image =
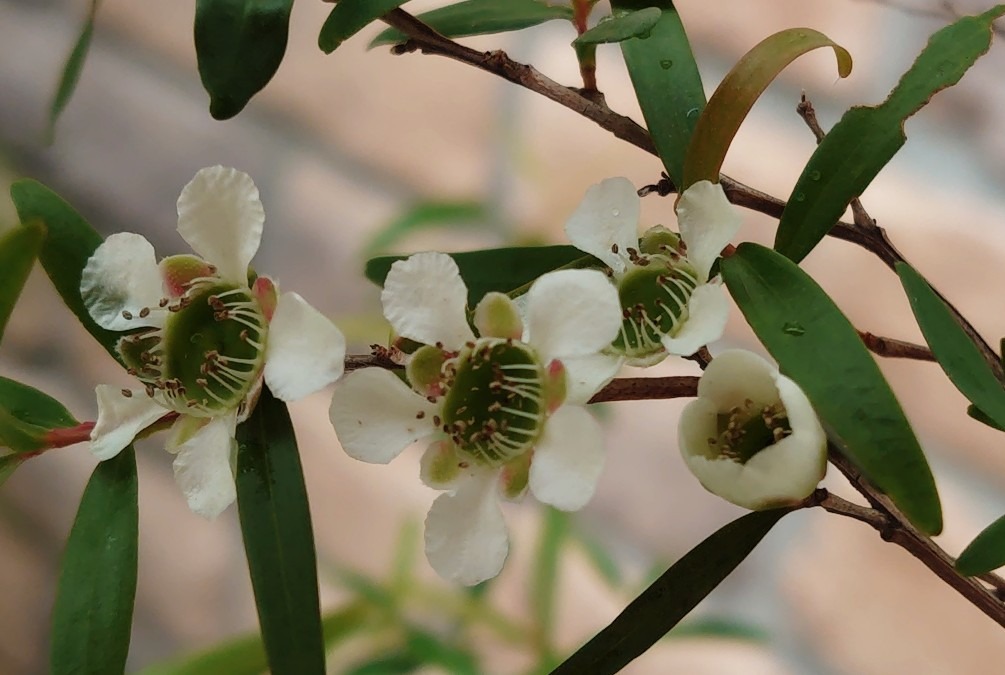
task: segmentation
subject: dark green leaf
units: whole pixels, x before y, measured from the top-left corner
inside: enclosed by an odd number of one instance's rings
[[[575,40],[573,44],[592,44],[615,43],[632,38],[647,39],[654,27],[661,17],[662,11],[657,7],[648,7],[637,11],[618,13],[600,21],[597,25],[583,33]]]
[[[90,45],[93,34],[96,15],[101,0],[91,0],[90,8],[86,16],[77,40],[65,64],[51,106],[47,134],[50,140],[54,134],[56,122],[68,103],[77,85]]]
[[[610,624],[556,669],[552,675],[577,675],[584,673],[603,675],[616,673],[651,647],[683,619],[695,606],[718,586],[749,554],[780,518],[790,512],[786,508],[751,513],[722,527],[680,559],[638,597]]]
[[[1005,426],[998,425],[991,417],[984,413],[974,405],[972,404],[967,406],[967,414],[974,419],[986,425],[1001,431],[1005,431]]]
[[[408,0],[340,0],[335,6],[323,25],[319,35],[318,43],[321,50],[327,54],[332,52],[350,37],[378,18],[404,4]]]
[[[770,249],[750,242],[741,244],[734,255],[722,259],[721,270],[728,289],[758,338],[780,365],[782,371],[802,387],[822,421],[838,439],[842,451],[859,466],[867,478],[892,499],[914,525],[929,535],[939,534],[942,527],[941,507],[933,476],[919,444],[893,392],[853,326],[816,282],[791,261]]]
[[[271,670],[276,673],[322,674],[326,671],[319,605],[316,556],[307,497],[294,431],[285,405],[273,397],[267,388],[263,388],[260,399],[250,418],[237,429],[238,447],[236,481],[240,520],[262,634]]]
[[[107,675],[124,671],[129,645],[137,575],[138,510],[136,464],[131,445],[113,458],[99,463],[86,487],[65,550],[53,614],[51,657],[51,672],[55,675]]]
[[[244,108],[251,98],[271,80],[283,59],[287,45],[289,21],[293,0],[197,0],[194,31],[199,73],[204,87],[210,97],[210,113],[215,119],[222,120],[235,116]]]
[[[364,255],[373,256],[390,248],[404,237],[416,232],[436,227],[471,227],[485,224],[489,216],[489,212],[485,205],[479,202],[458,202],[426,201],[411,206],[405,213],[377,232],[364,248]]]
[[[852,199],[860,195],[906,141],[904,121],[923,107],[934,94],[958,82],[969,68],[990,46],[992,21],[1005,13],[1005,4],[978,16],[963,18],[934,34],[926,47],[883,104],[873,107],[855,107],[847,111],[819,145],[804,169],[794,188],[781,218],[775,240],[775,249],[797,262],[807,255],[840,218]]]
[[[995,521],[981,532],[966,548],[960,555],[955,564],[957,571],[966,576],[975,576],[985,574],[1005,565],[1005,515]]]
[[[421,14],[416,17],[444,36],[454,38],[522,30],[555,19],[571,20],[574,14],[570,6],[550,5],[542,0],[467,0]],[[407,37],[395,28],[382,31],[370,44],[368,48],[407,41]]]
[[[0,237],[0,339],[2,339],[7,323],[40,250],[44,236],[44,227],[39,223],[33,221],[24,226],[16,227]]]
[[[38,390],[10,379],[0,377],[0,448],[5,447],[17,453],[31,452],[45,446],[41,439],[52,429],[76,426],[78,423],[61,403]]]

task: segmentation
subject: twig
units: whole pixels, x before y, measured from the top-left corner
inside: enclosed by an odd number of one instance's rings
[[[876,335],[869,332],[857,331],[865,346],[874,353],[882,357],[911,359],[932,362],[936,361],[934,355],[928,347],[901,340]]]
[[[625,401],[690,397],[696,396],[698,382],[700,378],[695,376],[677,376],[675,377],[639,377],[614,379],[591,398],[588,403],[597,403],[615,401]]]

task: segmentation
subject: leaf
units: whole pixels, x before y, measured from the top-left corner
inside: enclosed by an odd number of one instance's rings
[[[100,0],[91,0],[90,8],[84,20],[77,40],[64,65],[58,85],[50,107],[50,112],[47,131],[47,137],[51,140],[54,135],[56,122],[68,103],[78,83],[93,35],[95,21]]]
[[[240,519],[263,640],[271,670],[276,673],[322,674],[326,671],[319,605],[316,556],[308,502],[294,431],[285,405],[273,397],[266,386],[252,415],[237,431],[238,447],[236,481]]]
[[[416,17],[442,35],[452,38],[501,33],[520,30],[538,25],[551,20],[560,19],[570,20],[574,17],[570,6],[550,5],[542,0],[468,0],[420,14]],[[368,48],[404,42],[408,37],[394,28],[385,30],[370,42]]]
[[[44,237],[44,228],[39,222],[31,222],[24,226],[14,228],[0,237],[0,339],[2,339],[7,323],[36,259]]]
[[[455,202],[441,201],[424,201],[413,205],[402,215],[377,232],[364,248],[364,255],[371,256],[388,249],[404,237],[415,232],[436,227],[468,227],[485,224],[489,217],[489,211],[484,203],[472,201]]]
[[[1002,516],[982,531],[966,548],[960,555],[955,564],[956,569],[965,576],[975,576],[985,574],[1005,565],[1005,516]]]
[[[770,635],[766,630],[756,625],[728,617],[703,617],[692,620],[682,622],[668,633],[667,637],[674,638],[689,638],[704,637],[744,641],[758,643],[770,643]]]
[[[999,427],[1005,427],[1005,389],[992,373],[977,347],[955,319],[943,301],[916,270],[902,262],[896,264],[896,269],[922,332],[938,362],[956,388],[983,413]]]
[[[721,272],[731,294],[758,338],[780,365],[782,371],[800,385],[827,428],[840,440],[841,449],[862,471],[868,479],[891,498],[913,524],[928,535],[938,534],[942,527],[941,507],[932,472],[900,405],[854,327],[815,281],[790,260],[763,246],[747,242],[738,247],[735,254],[721,260]]]
[[[634,38],[619,43],[650,134],[666,170],[675,185],[681,185],[686,151],[699,116],[706,103],[702,82],[680,16],[670,0],[611,0],[615,12],[643,9],[652,6],[662,9],[662,14],[646,39]]]
[[[49,430],[76,426],[78,422],[61,403],[49,396],[27,385],[0,376],[0,447],[6,447],[17,453],[28,453],[39,449],[46,445],[40,440]]]
[[[972,404],[967,406],[967,414],[974,419],[986,425],[1001,431],[1005,431],[1005,426],[998,425],[995,421],[982,411],[975,405]]]
[[[252,97],[268,83],[277,71],[286,51],[289,23],[293,0],[197,0],[194,30],[198,68],[202,83],[210,98],[210,113],[216,120],[224,120],[235,116],[245,107]]]
[[[1005,4],[980,15],[961,19],[934,34],[923,51],[883,104],[873,107],[854,107],[848,110],[817,147],[796,183],[779,223],[774,248],[796,262],[803,259],[838,221],[853,198],[860,196],[879,172],[906,142],[904,122],[927,103],[934,94],[957,83],[973,63],[989,49],[992,35],[991,22],[1005,13]]]
[[[648,39],[653,28],[662,16],[662,11],[657,7],[649,7],[635,11],[622,13],[620,12],[600,21],[597,25],[580,35],[572,44],[576,45],[612,43],[620,42],[632,38]]]
[[[339,47],[345,40],[354,35],[370,23],[378,19],[385,14],[405,4],[408,0],[339,0],[322,26],[319,36],[318,43],[320,48],[324,53],[329,54]]]
[[[707,180],[717,184],[723,160],[740,126],[756,101],[783,69],[801,55],[820,47],[833,47],[837,59],[839,76],[843,78],[851,74],[852,60],[850,54],[823,34],[809,28],[793,28],[778,32],[761,41],[739,60],[721,82],[697,121],[685,161],[682,191],[699,181]]]
[[[51,672],[55,675],[105,675],[124,672],[129,645],[137,576],[138,490],[134,452],[131,445],[113,458],[99,463],[85,489],[65,550],[53,613],[51,656]]]
[[[532,575],[529,586],[529,600],[535,623],[535,630],[539,644],[551,649],[555,625],[555,608],[559,562],[563,547],[569,537],[570,529],[569,514],[553,508],[546,508],[544,515],[544,521],[534,558]]]
[[[428,631],[412,628],[407,631],[406,651],[419,664],[426,666],[440,666],[444,671],[453,675],[478,675],[483,671],[479,668],[476,660],[470,652],[462,648],[449,644]]]
[[[789,513],[789,509],[776,509],[751,513],[722,527],[681,558],[630,604],[610,624],[553,671],[552,675],[576,675],[582,673],[604,675],[616,673],[651,647],[683,619],[695,606],[718,586],[749,554],[780,518]]]
[[[5,482],[13,473],[28,457],[24,455],[14,454],[9,455],[4,455],[0,456],[0,486],[2,486]]]

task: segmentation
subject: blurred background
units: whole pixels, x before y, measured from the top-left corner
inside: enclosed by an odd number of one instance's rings
[[[336,318],[359,354],[386,337],[376,290],[360,274],[365,257],[374,253],[464,249],[514,242],[564,242],[562,226],[588,186],[608,176],[625,175],[639,185],[659,180],[660,162],[561,107],[479,71],[441,58],[365,47],[379,29],[371,27],[326,58],[315,42],[330,5],[305,0],[294,7],[288,55],[273,82],[233,121],[213,121],[196,71],[192,32],[194,2],[103,1],[84,74],[49,146],[43,140],[50,98],[89,3],[82,0],[0,0],[0,177],[36,177],[66,198],[103,234],[131,230],[151,238],[161,256],[185,250],[175,231],[175,198],[198,168],[219,163],[249,171],[260,187],[268,221],[256,265]],[[609,622],[649,579],[741,511],[704,492],[683,466],[674,441],[681,401],[614,403],[601,408],[610,453],[596,498],[572,518],[555,517],[531,499],[505,508],[512,536],[511,557],[502,575],[476,598],[438,582],[421,555],[421,521],[435,494],[417,481],[419,451],[407,452],[388,467],[356,463],[342,453],[326,418],[326,391],[291,406],[303,454],[319,551],[324,609],[339,610],[364,588],[397,574],[404,622],[443,635],[465,607],[477,607],[465,636],[489,673],[525,673],[547,653],[567,654]],[[787,517],[741,567],[695,611],[686,626],[625,670],[632,673],[989,673],[1005,651],[1005,633],[900,549],[883,543],[870,528],[820,511]],[[997,43],[957,86],[940,94],[907,125],[908,143],[862,199],[902,252],[995,344],[1005,332],[999,285],[1005,276],[1005,84],[1005,45]],[[803,90],[828,129],[850,105],[880,103],[934,31],[961,14],[986,10],[979,2],[832,0],[679,0],[708,92],[745,51],[776,30],[800,25],[820,30],[853,53],[852,77],[838,82],[831,52],[815,51],[789,68],[755,107],[726,160],[725,173],[785,199],[815,143],[794,109]],[[137,670],[258,628],[235,508],[210,523],[190,513],[173,481],[169,457],[156,437],[140,446],[140,569],[129,669]],[[49,619],[62,548],[94,460],[83,445],[49,453],[22,466],[0,492],[0,673],[45,673]],[[966,418],[964,401],[933,363],[882,363],[934,463],[947,517],[940,544],[954,554],[1005,508],[1005,444],[1001,435]],[[0,374],[31,384],[62,400],[79,419],[94,419],[96,383],[130,383],[124,372],[77,326],[41,273],[36,270],[9,325],[0,358]],[[898,281],[867,252],[831,239],[810,255],[805,264],[863,331],[920,341]],[[520,33],[465,40],[479,49],[500,48],[566,85],[578,85],[571,24],[554,22]],[[599,47],[598,80],[612,108],[642,121],[617,46]],[[566,534],[554,590],[554,630],[549,634],[537,572],[538,548],[558,531]],[[348,640],[334,651],[331,672],[347,672],[380,650],[394,650],[395,632],[377,632]],[[759,347],[735,309],[725,339],[712,348]],[[674,224],[670,199],[645,198],[643,225]],[[771,242],[774,221],[746,211],[742,239]],[[413,227],[417,209],[453,215],[447,227]],[[691,363],[672,361],[646,374],[694,373]],[[7,195],[0,197],[0,229],[15,222]],[[414,0],[406,8],[416,12],[447,3]],[[827,486],[842,491],[840,477],[829,476]]]

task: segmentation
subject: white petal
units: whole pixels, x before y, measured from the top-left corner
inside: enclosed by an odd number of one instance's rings
[[[236,500],[236,489],[231,461],[236,449],[234,434],[235,420],[233,415],[211,419],[198,431],[179,447],[173,465],[175,480],[184,495],[191,510],[205,518],[214,518]]]
[[[721,251],[733,238],[739,230],[742,219],[737,210],[727,199],[721,185],[704,180],[694,184],[681,195],[676,207],[680,232],[687,247],[687,257],[698,272],[700,281],[705,281],[714,262],[719,256]]]
[[[467,585],[474,585],[499,575],[508,553],[508,536],[495,487],[495,472],[485,471],[463,481],[454,494],[446,493],[436,499],[427,516],[425,526],[425,551],[431,566],[444,579]]]
[[[577,406],[563,406],[548,420],[542,437],[535,449],[530,471],[529,485],[532,492],[538,500],[567,511],[579,510],[592,498],[603,466],[604,458],[603,434],[599,425],[587,411]]]
[[[332,383],[342,375],[344,369],[345,339],[341,332],[333,323],[296,293],[285,293],[280,296],[278,304],[269,326],[264,376],[267,384],[276,397],[284,401],[293,401],[314,392]]]
[[[566,403],[577,405],[585,404],[593,395],[607,384],[616,376],[625,360],[623,356],[605,353],[599,353],[583,356],[562,358],[566,376]]]
[[[178,231],[195,252],[217,268],[219,276],[234,283],[247,285],[248,265],[259,248],[265,217],[258,190],[249,175],[232,168],[215,166],[200,170],[183,189],[178,199]]]
[[[95,390],[98,407],[98,415],[96,423],[90,435],[91,441],[90,450],[98,460],[105,460],[115,456],[123,449],[132,442],[138,433],[170,412],[146,395],[144,391],[131,391],[131,396],[124,396],[121,388],[108,385],[98,385]]]
[[[160,327],[164,324],[165,312],[158,307],[159,300],[165,296],[153,246],[143,237],[133,233],[118,233],[110,236],[97,248],[83,269],[81,276],[81,294],[84,304],[92,318],[103,328],[120,331],[149,326]],[[141,319],[140,312],[145,308],[151,312]],[[132,315],[132,319],[124,318],[123,311]]]
[[[424,252],[394,263],[386,279],[381,296],[385,316],[399,335],[426,344],[442,343],[447,349],[456,350],[474,338],[466,317],[467,289],[451,256],[436,252]]]
[[[378,368],[366,368],[348,374],[336,386],[330,408],[330,419],[343,448],[352,458],[372,463],[387,464],[410,444],[434,433],[432,418],[438,411],[438,407],[413,391],[391,372]]]
[[[639,244],[637,228],[640,217],[641,203],[635,188],[628,179],[621,177],[607,179],[589,188],[580,204],[566,223],[565,230],[570,242],[579,249],[595,256],[619,274],[627,268],[627,248],[638,249]],[[612,250],[616,245],[618,252]]]
[[[702,347],[721,338],[727,324],[730,306],[726,293],[719,283],[698,284],[688,301],[688,318],[674,336],[664,335],[661,339],[662,344],[669,353],[682,356],[689,356]]]
[[[699,397],[709,399],[718,410],[725,411],[737,406],[742,407],[747,399],[760,406],[776,403],[781,399],[775,381],[777,371],[770,363],[752,352],[739,349],[724,350],[715,357],[706,369],[698,384],[697,392]]]
[[[617,291],[606,275],[596,270],[577,269],[550,272],[537,279],[528,292],[526,329],[528,341],[536,348],[545,362],[558,358],[594,354],[609,346],[619,332],[622,320]]]

